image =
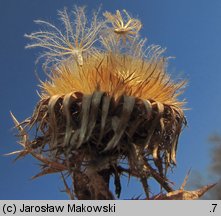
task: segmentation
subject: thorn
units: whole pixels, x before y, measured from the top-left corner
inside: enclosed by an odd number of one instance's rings
[[[191,171],[191,168],[190,168],[182,184],[180,188],[180,190],[184,190],[184,188],[186,185]]]
[[[201,187],[200,189],[196,190],[196,192],[198,196],[198,198],[199,198],[204,195],[207,191],[213,188],[217,183],[213,183],[215,184],[211,184]]]

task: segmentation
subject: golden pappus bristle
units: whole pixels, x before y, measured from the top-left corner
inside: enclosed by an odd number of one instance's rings
[[[182,106],[184,102],[179,102],[176,97],[181,93],[180,89],[185,86],[185,81],[178,82],[176,83],[172,81],[170,77],[166,72],[166,59],[162,58],[154,61],[139,59],[126,55],[111,53],[103,53],[99,55],[88,57],[85,61],[84,65],[80,67],[70,60],[61,64],[55,69],[47,82],[42,82],[41,86],[42,90],[42,96],[43,98],[52,96],[57,94],[62,95],[78,91],[84,94],[91,94],[95,91],[99,90],[105,92],[109,95],[117,98],[123,94],[149,100],[151,99],[164,104]]]

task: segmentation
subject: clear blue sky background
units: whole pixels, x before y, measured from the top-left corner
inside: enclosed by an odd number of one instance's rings
[[[182,73],[189,81],[188,87],[184,95],[191,110],[186,112],[189,127],[185,129],[180,139],[178,150],[178,164],[171,177],[176,183],[176,187],[180,186],[189,168],[196,170],[203,173],[210,162],[208,136],[215,132],[219,133],[221,120],[220,112],[221,104],[221,83],[221,0],[187,0],[183,1],[171,0],[123,0],[117,1],[105,0],[40,0],[36,1],[26,0],[0,0],[0,108],[0,199],[67,199],[66,195],[58,191],[63,188],[58,175],[50,175],[34,180],[29,179],[38,172],[38,162],[30,157],[13,163],[13,157],[6,157],[1,155],[15,150],[19,148],[13,135],[16,132],[11,130],[13,123],[8,112],[11,110],[20,121],[31,115],[34,107],[38,100],[36,89],[38,82],[34,74],[35,67],[34,62],[39,50],[25,50],[24,47],[27,42],[23,35],[39,29],[32,21],[39,18],[53,21],[57,20],[57,10],[66,6],[70,8],[74,5],[86,5],[89,10],[96,9],[101,3],[103,10],[115,11],[117,9],[125,9],[140,19],[143,24],[142,35],[148,38],[149,44],[158,44],[167,48],[166,56],[173,56],[177,58],[170,61],[170,70],[174,73]],[[130,194],[126,192],[126,184],[123,191],[127,195],[121,198],[129,198],[134,195],[140,195],[140,190],[132,181]]]

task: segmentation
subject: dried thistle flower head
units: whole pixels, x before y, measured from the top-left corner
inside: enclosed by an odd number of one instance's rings
[[[118,35],[118,39],[120,39],[122,37],[124,44],[126,41],[126,39],[130,39],[135,37],[138,33],[140,30],[142,26],[141,22],[137,19],[133,18],[128,14],[126,10],[123,10],[124,15],[118,10],[117,9],[116,14],[112,14],[109,12],[105,12],[104,15],[106,17],[107,21],[111,23],[113,28],[113,31]]]
[[[72,176],[75,194],[78,199],[113,199],[113,194],[108,190],[110,175],[115,177],[116,195],[119,196],[121,191],[120,175],[124,173],[139,178],[147,197],[149,197],[149,186],[148,181],[151,176],[168,192],[173,191],[166,176],[167,168],[176,165],[176,153],[179,135],[186,122],[183,111],[184,101],[179,101],[178,97],[182,92],[185,81],[175,82],[167,72],[167,58],[162,57],[163,50],[158,46],[151,46],[145,49],[145,40],[139,39],[138,33],[141,27],[140,21],[130,17],[125,10],[126,20],[118,10],[115,16],[108,12],[104,14],[107,20],[98,21],[97,14],[93,17],[91,25],[87,27],[87,20],[83,8],[75,8],[74,15],[74,22],[68,15],[66,9],[59,14],[65,28],[64,33],[53,25],[44,21],[36,21],[49,27],[49,31],[40,31],[26,36],[34,42],[26,47],[42,47],[46,49],[45,53],[41,56],[46,58],[45,64],[52,63],[48,80],[41,82],[40,100],[32,116],[21,124],[12,116],[22,138],[20,142],[24,150],[20,151],[18,158],[30,153],[43,163],[42,171],[37,177],[48,173],[65,171]],[[106,39],[105,37],[110,31],[109,25],[104,25],[107,21],[112,23],[116,35],[123,38],[123,43],[119,43],[119,38],[112,35]],[[36,136],[32,137],[23,128],[28,128],[35,131]],[[134,38],[126,43],[127,38]],[[100,42],[96,48],[95,41]],[[72,193],[66,186],[67,192]]]
[[[65,8],[63,11],[59,11],[60,20],[61,20],[64,27],[64,31],[63,31],[54,25],[46,21],[40,20],[36,20],[35,23],[39,24],[44,26],[47,30],[42,30],[29,34],[25,34],[25,37],[31,39],[32,43],[28,44],[25,48],[31,48],[40,47],[45,49],[44,53],[38,58],[45,58],[45,66],[51,63],[59,63],[63,60],[69,57],[73,57],[81,67],[83,64],[83,56],[85,53],[89,54],[93,53],[94,49],[93,44],[98,40],[98,34],[103,26],[102,22],[98,21],[96,12],[93,16],[90,24],[89,24],[83,7],[76,7],[72,13],[70,18],[70,16]]]

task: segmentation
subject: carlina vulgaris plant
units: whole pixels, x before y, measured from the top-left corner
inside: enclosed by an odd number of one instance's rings
[[[187,80],[175,81],[167,71],[167,64],[168,58],[161,56],[164,51],[160,46],[145,46],[146,40],[140,38],[139,31],[143,25],[138,19],[132,18],[125,10],[121,11],[116,10],[116,15],[106,11],[101,19],[98,13],[94,13],[90,23],[88,21],[83,7],[77,7],[69,14],[66,9],[58,13],[64,27],[63,31],[49,22],[39,20],[35,22],[44,26],[43,30],[25,35],[31,42],[26,48],[40,47],[45,49],[39,57],[44,59],[43,66],[47,73],[47,80],[40,82],[40,99],[31,117],[20,123],[12,116],[17,128],[20,132],[22,150],[14,152],[20,157],[30,154],[42,162],[41,171],[36,177],[52,173],[61,173],[66,190],[71,199],[114,199],[120,196],[121,190],[121,175],[125,174],[129,178],[133,176],[139,179],[143,187],[146,199],[150,199],[150,192],[149,179],[154,178],[166,192],[174,192],[171,184],[167,177],[167,169],[176,165],[176,153],[179,136],[186,121],[184,114],[184,100],[180,101],[178,97],[183,91]],[[114,177],[115,194],[109,189],[110,176]],[[71,176],[72,186],[67,186],[66,176]],[[31,135],[31,131],[35,131],[35,136]]]

